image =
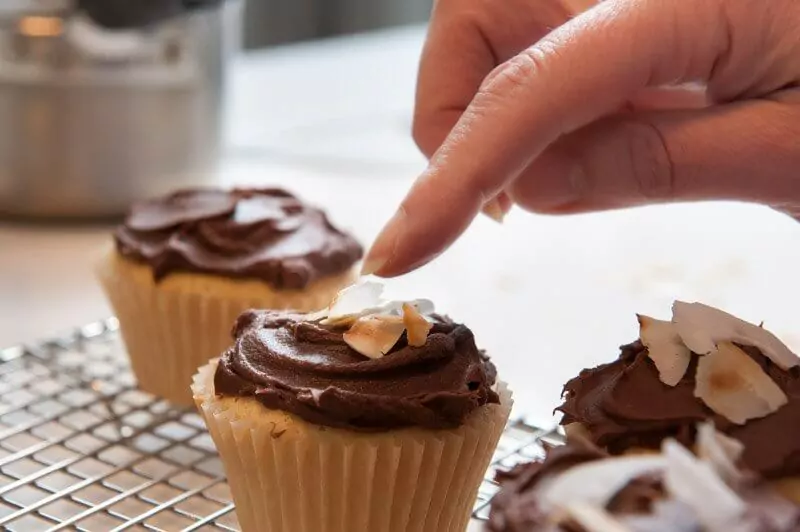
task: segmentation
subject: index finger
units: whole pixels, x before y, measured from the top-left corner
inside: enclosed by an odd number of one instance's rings
[[[501,66],[475,97],[425,171],[412,188],[397,213],[377,239],[365,262],[365,272],[386,276],[400,275],[423,265],[445,250],[470,224],[485,202],[509,185],[527,165],[560,136],[577,129],[614,110],[639,90],[680,80],[701,79],[712,71],[714,60],[723,52],[727,42],[719,20],[720,11],[717,2],[671,2],[667,0],[607,0],[557,28],[530,48]]]

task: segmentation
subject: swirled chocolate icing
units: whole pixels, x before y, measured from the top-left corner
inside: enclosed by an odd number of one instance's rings
[[[608,454],[588,442],[576,441],[563,446],[548,448],[545,460],[519,465],[510,471],[498,474],[501,490],[493,499],[487,528],[491,532],[586,532],[585,528],[572,520],[561,521],[543,511],[538,503],[537,490],[543,482],[575,466],[606,458]],[[705,530],[698,522],[690,508],[668,497],[660,474],[652,474],[632,479],[610,499],[605,509],[631,532],[701,532]],[[758,479],[753,479],[750,483],[737,489],[737,493],[746,505],[746,512],[736,524],[735,532],[795,532],[800,529],[800,507],[782,497]]]
[[[719,430],[740,441],[745,445],[743,460],[747,467],[767,477],[777,477],[800,474],[800,368],[796,367],[788,371],[782,370],[754,347],[740,346],[788,396],[788,403],[770,415],[738,425],[715,413],[694,395],[696,366],[698,355],[694,354],[688,370],[676,387],[669,387],[661,382],[656,367],[647,355],[647,349],[638,341],[622,347],[620,357],[612,363],[585,370],[564,386],[564,403],[558,408],[563,414],[562,425],[578,422],[586,429],[592,441],[614,453],[620,453],[632,448],[658,448],[664,439],[672,436],[686,446],[693,445],[696,423],[711,419]]]
[[[218,189],[191,189],[176,192],[168,196],[136,204],[123,224],[115,233],[116,248],[124,257],[150,265],[157,281],[174,272],[192,272],[261,280],[278,289],[301,289],[317,279],[345,272],[362,257],[363,249],[353,238],[334,227],[322,211],[304,204],[287,192],[277,189],[238,189],[229,191]]]
[[[458,427],[472,411],[486,404],[500,402],[492,388],[496,378],[495,368],[483,352],[476,347],[472,333],[467,327],[435,315],[433,327],[423,347],[409,347],[404,335],[391,351],[380,359],[368,359],[353,350],[343,340],[343,330],[327,329],[316,323],[303,320],[303,316],[271,311],[250,311],[240,317],[234,329],[235,343],[220,359],[214,381],[216,395],[255,398],[268,408],[290,412],[312,423],[329,426],[369,431],[415,426],[436,429]]]

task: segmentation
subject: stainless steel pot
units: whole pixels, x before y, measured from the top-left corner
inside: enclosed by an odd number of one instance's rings
[[[183,186],[214,182],[221,142],[222,102],[228,58],[239,42],[241,2],[231,2],[216,8],[172,18],[147,27],[112,31],[101,28],[77,10],[72,0],[0,0],[0,214],[42,217],[86,217],[115,216],[123,213],[132,201]]]

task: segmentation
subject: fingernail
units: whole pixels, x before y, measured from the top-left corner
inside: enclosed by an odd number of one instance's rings
[[[373,274],[382,268],[386,264],[387,260],[386,258],[378,257],[373,257],[371,251],[369,256],[366,258],[362,266],[361,272],[360,276],[368,276]]]
[[[404,216],[401,208],[384,227],[370,249],[364,261],[362,268],[361,275],[365,276],[379,273],[389,262],[393,258],[397,243],[400,234]]]
[[[558,181],[551,181],[550,185],[546,187],[541,195],[537,197],[532,204],[537,212],[545,214],[562,214],[570,211],[574,205],[583,201],[589,194],[589,184],[581,165],[573,165],[554,175],[560,176]]]
[[[483,206],[482,211],[485,215],[499,224],[503,224],[505,217],[507,213],[503,209],[499,199],[495,198],[495,199],[489,201]]]

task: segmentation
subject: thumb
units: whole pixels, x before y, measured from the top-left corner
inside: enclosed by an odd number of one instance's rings
[[[800,157],[796,139],[800,136],[800,105],[778,100],[754,100],[701,110],[636,113],[615,116],[595,123],[561,139],[533,162],[509,188],[509,193],[516,203],[528,210],[550,213],[570,213],[635,206],[662,201],[735,200],[757,202],[784,208],[787,202],[800,205],[800,179],[797,175]]]

